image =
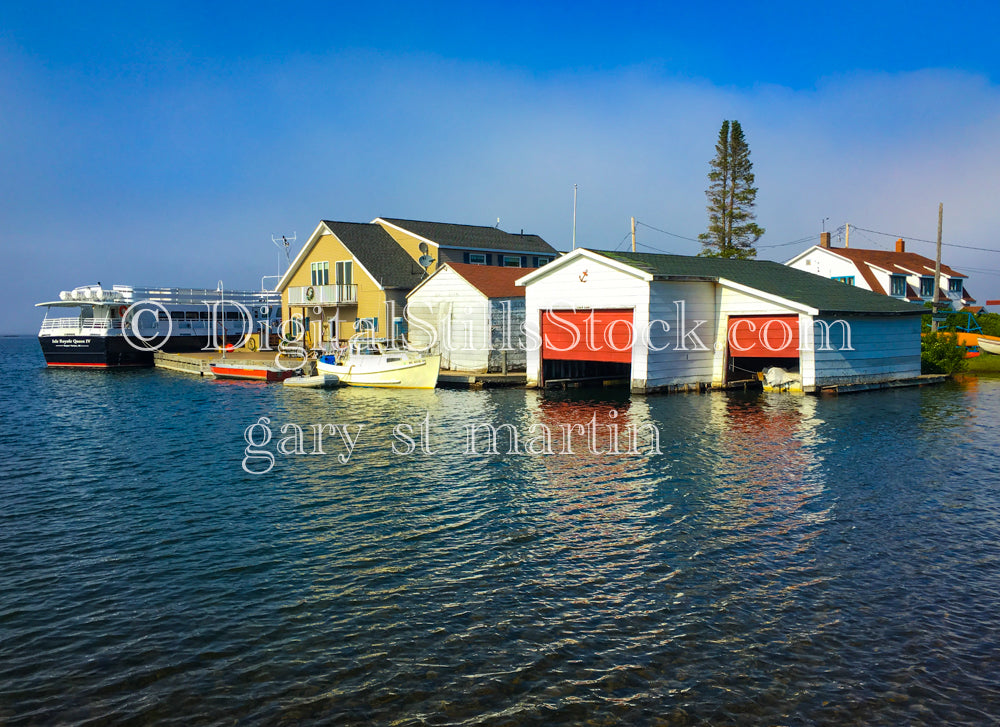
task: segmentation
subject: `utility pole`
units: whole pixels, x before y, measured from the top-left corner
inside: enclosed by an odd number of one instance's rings
[[[849,241],[850,225],[848,222],[846,225],[845,247],[845,248],[849,248]]]
[[[943,216],[943,203],[939,203],[939,211],[937,233],[936,255],[934,281],[934,290],[932,302],[932,318],[931,329],[935,333],[938,329],[937,315],[940,292],[940,272],[941,260],[942,238]]]
[[[631,232],[632,252],[635,253],[636,251],[636,237],[635,220],[634,215],[631,219]]]
[[[576,225],[577,203],[577,184],[574,184],[574,193],[573,216],[572,248],[575,249],[576,245]]]

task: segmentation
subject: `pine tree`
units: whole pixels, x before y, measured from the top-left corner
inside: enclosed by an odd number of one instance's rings
[[[728,121],[722,123],[708,178],[710,183],[707,190],[709,221],[708,231],[698,236],[704,245],[703,256],[749,259],[756,256],[755,243],[766,231],[757,224],[754,210],[757,191],[750,156],[750,150],[738,121]]]

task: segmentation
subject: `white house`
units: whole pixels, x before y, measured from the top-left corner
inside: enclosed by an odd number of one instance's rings
[[[905,240],[897,239],[894,251],[850,247],[836,248],[831,246],[829,233],[823,233],[820,244],[809,248],[785,263],[790,267],[895,298],[917,302],[932,301],[934,294],[935,260],[905,250]],[[964,289],[967,276],[942,263],[940,268],[941,278],[940,300],[958,310],[976,302]]]
[[[479,373],[524,370],[526,362],[523,330],[524,318],[524,288],[516,284],[516,280],[534,269],[489,266],[450,262],[444,264],[412,290],[407,297],[408,340],[411,345],[420,348],[431,347],[441,352],[441,368]]]
[[[797,381],[793,387],[812,392],[824,386],[877,384],[917,377],[920,373],[920,307],[815,276],[772,262],[635,253],[620,253],[578,249],[519,279],[524,286],[528,386],[542,386],[557,379],[626,378],[635,393],[691,387],[720,387],[751,378],[769,367],[780,367]]]

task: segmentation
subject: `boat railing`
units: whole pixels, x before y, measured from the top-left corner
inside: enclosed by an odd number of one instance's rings
[[[46,318],[42,321],[41,331],[74,331],[79,333],[96,332],[120,328],[120,321],[103,318],[99,319],[94,318],[65,317],[53,318]]]
[[[130,302],[135,302],[147,300],[165,304],[186,305],[196,305],[211,304],[221,301],[223,294],[225,303],[237,302],[249,307],[262,305],[273,306],[280,306],[281,300],[280,292],[272,291],[227,290],[223,293],[214,289],[172,288],[144,288],[136,287],[131,290]]]

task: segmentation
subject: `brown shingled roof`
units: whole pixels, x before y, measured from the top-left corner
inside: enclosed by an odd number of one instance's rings
[[[910,252],[901,252],[855,248],[839,248],[828,248],[833,253],[846,258],[855,263],[864,274],[865,266],[870,265],[886,270],[890,273],[926,275],[933,274],[936,261],[921,255]],[[941,268],[941,273],[950,277],[968,277],[942,263]],[[867,274],[864,279],[868,280]]]
[[[488,298],[500,298],[525,297],[525,287],[513,285],[515,281],[537,268],[502,267],[459,263],[446,263],[454,271]]]

